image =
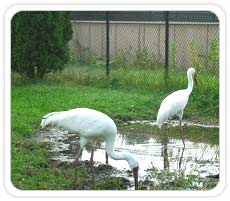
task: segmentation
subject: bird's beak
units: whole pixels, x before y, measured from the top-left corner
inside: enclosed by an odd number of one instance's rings
[[[134,169],[133,167],[133,171],[132,169],[133,173],[134,180],[135,186],[135,190],[138,190],[138,171],[139,167],[135,167]]]
[[[197,77],[196,72],[194,75],[194,80],[196,85],[198,86]]]

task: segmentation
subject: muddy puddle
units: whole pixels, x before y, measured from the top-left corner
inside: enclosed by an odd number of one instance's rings
[[[160,130],[156,127],[154,122],[144,121],[140,121],[138,122],[128,122],[118,125],[118,133],[115,145],[116,151],[122,151],[129,152],[136,155],[139,161],[139,180],[141,185],[145,185],[145,189],[149,189],[150,184],[156,184],[160,182],[157,176],[153,172],[161,171],[174,172],[182,172],[186,175],[195,175],[204,178],[218,178],[219,172],[219,150],[218,139],[208,140],[210,136],[218,136],[219,129],[217,125],[192,124],[192,122],[188,122],[184,125],[185,147],[183,145],[182,141],[179,137],[179,133],[176,122],[171,126],[176,128],[174,130],[170,129],[168,134],[164,128]],[[47,143],[51,161],[73,163],[75,158],[76,150],[79,146],[79,137],[75,134],[69,133],[66,131],[50,127],[44,130],[38,130],[35,140]],[[104,176],[121,177],[127,181],[127,189],[134,190],[133,178],[126,161],[119,160],[117,161],[109,158],[109,164],[111,168],[108,174],[108,168],[103,168],[100,170],[105,172]],[[105,162],[105,142],[98,142],[94,155],[95,167],[102,167]],[[86,161],[90,159],[91,150],[89,145],[87,146],[82,155],[81,160]],[[195,135],[201,138],[193,138]]]

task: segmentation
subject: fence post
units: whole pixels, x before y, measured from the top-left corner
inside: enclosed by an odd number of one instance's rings
[[[109,43],[109,11],[106,11],[106,78],[108,78],[110,73],[110,68],[109,64],[110,62]]]
[[[168,75],[169,59],[169,11],[165,11],[165,66],[164,64],[165,72],[165,83],[167,84],[168,79]]]

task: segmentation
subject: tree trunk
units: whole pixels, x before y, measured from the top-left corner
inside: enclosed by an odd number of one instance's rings
[[[37,70],[37,79],[43,79],[44,75],[45,75],[46,71],[45,67],[38,67]]]
[[[27,75],[29,79],[34,80],[35,78],[35,68],[30,66],[31,67],[27,67],[26,70],[25,74]]]

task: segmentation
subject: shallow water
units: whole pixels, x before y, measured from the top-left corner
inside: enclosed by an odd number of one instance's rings
[[[135,154],[139,161],[139,180],[143,181],[150,176],[149,170],[153,169],[173,171],[183,171],[187,174],[199,175],[201,177],[206,177],[212,175],[219,175],[219,144],[209,144],[205,142],[195,142],[186,139],[186,133],[184,133],[185,137],[185,148],[180,138],[174,138],[170,137],[170,133],[165,133],[161,131],[160,135],[155,132],[159,132],[154,124],[155,123],[147,122],[129,122],[118,126],[119,130],[115,144],[116,151],[123,151]],[[66,131],[54,128],[48,128],[45,130],[39,131],[36,140],[45,142],[49,144],[50,158],[53,160],[61,162],[73,162],[76,154],[76,146],[79,146],[79,139],[75,134],[71,134]],[[129,179],[133,185],[133,179],[128,172],[129,168],[128,163],[122,160],[116,161],[109,158],[109,164],[118,170],[113,176],[121,176]],[[209,132],[207,134],[214,132],[218,132],[217,126],[210,125],[196,124],[189,122],[186,125],[186,132],[190,131],[194,133],[194,128],[200,127],[198,131],[205,135],[205,132]],[[97,145],[94,156],[95,165],[105,163],[105,143],[100,141]],[[81,160],[89,160],[91,152],[90,147],[87,147],[83,152]],[[145,129],[140,128],[136,129],[140,123],[144,125]],[[177,126],[176,122],[173,126]],[[165,134],[165,138],[161,136]]]

